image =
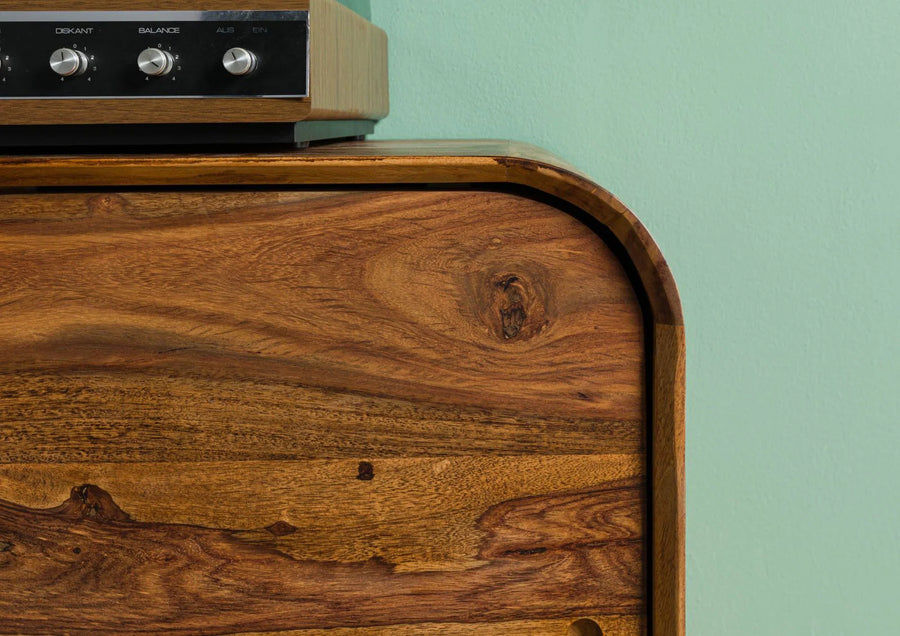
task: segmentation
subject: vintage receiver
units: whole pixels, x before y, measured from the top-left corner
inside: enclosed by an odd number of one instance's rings
[[[0,634],[226,634],[684,636],[683,329],[677,291],[661,254],[639,221],[611,195],[537,148],[499,142],[359,142],[314,146],[303,152],[170,155],[0,156]]]
[[[386,38],[384,32],[335,0],[291,0],[269,7],[248,10],[247,3],[151,2],[66,2],[49,0],[17,3],[18,10],[0,10],[0,146],[88,144],[195,143],[239,141],[301,142],[324,137],[355,137],[370,132],[375,121],[385,116],[388,109]]]

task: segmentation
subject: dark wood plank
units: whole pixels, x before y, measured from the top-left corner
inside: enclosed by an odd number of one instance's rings
[[[30,462],[188,461],[331,458],[426,456],[635,453],[646,449],[644,426],[641,420],[618,421],[584,416],[540,416],[518,410],[459,405],[430,404],[423,401],[353,393],[295,383],[227,377],[196,378],[173,374],[172,368],[117,374],[115,369],[74,371],[61,366],[59,371],[0,373],[0,438],[0,464]]]
[[[390,562],[397,571],[465,570],[477,564],[479,548],[485,536],[477,523],[490,509],[527,497],[537,500],[561,491],[579,491],[622,480],[643,481],[647,478],[642,455],[569,456],[394,458],[368,457],[364,460],[340,460],[195,462],[27,464],[0,465],[0,498],[31,508],[50,508],[66,498],[73,484],[90,483],[101,485],[137,522],[170,523],[233,529],[245,540],[267,544],[298,560],[357,562],[375,558]],[[544,538],[544,545],[575,543],[600,536],[600,527],[583,536],[583,520],[567,528],[562,517],[555,535]],[[264,529],[281,526],[298,530],[275,535]]]
[[[215,634],[239,631],[382,625],[418,622],[480,622],[590,614],[635,614],[641,610],[643,593],[642,493],[638,484],[622,480],[584,490],[511,500],[490,508],[476,523],[484,537],[472,568],[461,571],[396,573],[392,564],[378,559],[350,563],[296,560],[273,547],[247,540],[234,530],[136,521],[103,489],[94,485],[75,485],[68,500],[54,509],[37,510],[0,500],[0,581],[5,591],[0,597],[0,627],[3,631],[89,633],[123,633],[157,631]],[[266,530],[275,537],[298,530],[285,526]]]

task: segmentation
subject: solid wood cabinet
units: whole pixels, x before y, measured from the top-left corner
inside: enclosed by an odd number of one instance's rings
[[[534,148],[497,142],[348,143],[277,155],[9,157],[0,160],[0,630],[7,633],[594,634],[683,634],[683,332],[675,285],[655,245],[634,216],[606,192]]]

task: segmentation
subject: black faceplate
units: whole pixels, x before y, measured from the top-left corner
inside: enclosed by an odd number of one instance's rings
[[[182,19],[178,13],[143,14],[140,20],[124,21],[113,12],[92,12],[80,21],[78,15],[66,14],[69,19],[54,21],[52,14],[35,21],[6,21],[0,11],[0,59],[4,63],[0,78],[0,98],[130,98],[153,97],[304,97],[308,95],[308,18],[306,12],[261,12],[243,11],[196,15],[197,19]],[[51,70],[48,59],[54,50],[66,47],[80,50],[91,58],[89,70],[82,75],[62,78]],[[150,78],[138,69],[137,58],[142,49],[153,47],[170,51],[177,58],[173,71],[165,77]],[[259,58],[258,68],[250,75],[238,77],[230,75],[222,66],[222,57],[228,49],[236,46],[247,48]]]

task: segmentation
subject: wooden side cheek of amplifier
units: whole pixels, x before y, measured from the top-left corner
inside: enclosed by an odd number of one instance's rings
[[[499,142],[348,143],[281,155],[10,157],[0,159],[0,437],[0,633],[505,634],[684,636],[684,335],[677,291],[661,254],[638,220],[608,193],[537,149]]]
[[[295,122],[309,120],[380,120],[388,114],[389,107],[386,33],[335,0],[293,0],[248,2],[231,0],[204,2],[195,0],[83,0],[74,8],[81,11],[180,10],[216,11],[236,10],[309,11],[310,33],[310,76],[309,97],[297,99],[273,98],[133,99],[89,99],[41,100],[15,99],[0,100],[0,125],[98,124],[234,123]],[[22,0],[15,3],[15,9],[25,11],[72,11],[72,2],[65,0]]]

